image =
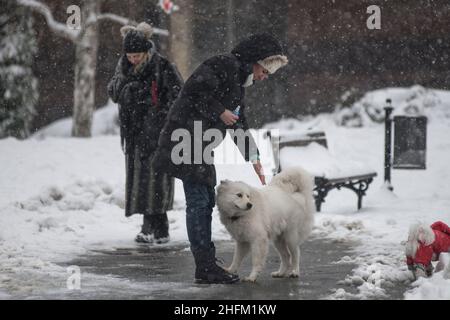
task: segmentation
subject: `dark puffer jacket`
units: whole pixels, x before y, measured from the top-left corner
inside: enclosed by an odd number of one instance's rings
[[[271,36],[265,34],[251,37],[242,42],[229,54],[215,56],[207,60],[198,67],[186,82],[179,96],[172,106],[160,136],[158,147],[153,164],[157,168],[183,180],[187,180],[212,186],[216,186],[216,174],[214,165],[203,162],[199,164],[174,164],[171,159],[172,149],[179,141],[172,141],[171,136],[175,129],[187,129],[191,136],[191,141],[194,141],[193,135],[194,131],[194,121],[200,121],[203,133],[210,128],[220,129],[224,134],[226,129],[232,129],[241,128],[247,131],[248,127],[245,115],[245,106],[244,102],[245,90],[243,84],[252,71],[253,64],[269,56],[281,54],[282,50],[277,41]],[[227,126],[221,121],[220,116],[226,109],[233,111],[239,104],[241,107],[238,122],[233,126]],[[247,161],[249,160],[248,148],[246,152],[240,150]],[[208,143],[203,143],[204,150]],[[194,154],[193,147],[190,154]]]
[[[138,148],[141,158],[149,157],[156,148],[159,136],[161,130],[170,107],[178,95],[184,83],[175,66],[155,51],[149,51],[150,59],[140,68],[138,72],[133,71],[134,66],[130,63],[124,54],[119,61],[114,75],[108,85],[108,93],[112,100],[119,104],[119,114],[121,141],[124,152],[128,154]]]

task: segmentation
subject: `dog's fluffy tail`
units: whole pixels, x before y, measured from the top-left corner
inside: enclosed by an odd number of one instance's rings
[[[293,194],[298,193],[304,196],[307,207],[310,212],[314,212],[315,210],[313,191],[314,185],[313,176],[301,167],[292,167],[284,170],[272,179],[269,185],[278,187],[282,189],[286,192]]]
[[[425,245],[429,245],[433,243],[435,239],[434,233],[431,227],[423,223],[419,222],[411,225],[409,230],[408,241],[406,242],[405,251],[406,256],[414,257],[419,246],[421,242]]]

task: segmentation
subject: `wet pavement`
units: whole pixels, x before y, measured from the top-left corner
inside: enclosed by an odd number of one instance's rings
[[[260,276],[255,284],[242,282],[231,285],[198,285],[193,283],[194,265],[192,257],[187,244],[176,244],[157,246],[137,245],[131,248],[119,248],[109,251],[105,250],[97,251],[67,263],[67,265],[76,265],[80,267],[82,273],[96,274],[116,278],[144,285],[136,290],[129,289],[119,290],[114,290],[107,294],[101,288],[101,284],[97,282],[98,292],[93,287],[85,294],[82,290],[65,298],[86,299],[228,299],[236,300],[240,299],[285,300],[322,299],[333,293],[335,289],[343,287],[347,292],[356,293],[356,288],[337,284],[339,280],[343,280],[352,270],[355,266],[351,264],[334,264],[344,256],[350,254],[350,246],[342,243],[330,242],[320,239],[311,239],[302,246],[300,268],[300,277],[296,279],[275,279],[270,276],[270,272],[278,270],[279,260],[277,253],[271,248],[265,269]],[[231,262],[234,246],[232,242],[216,242],[217,256],[224,259],[226,267]],[[250,257],[247,257],[240,271],[240,277],[247,276],[251,268]]]

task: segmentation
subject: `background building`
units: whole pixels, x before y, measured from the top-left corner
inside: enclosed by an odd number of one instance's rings
[[[270,32],[282,41],[290,61],[289,67],[282,69],[273,76],[274,80],[259,84],[248,90],[249,117],[254,127],[284,117],[297,117],[303,115],[331,111],[340,103],[347,103],[367,91],[385,87],[419,84],[427,87],[448,89],[450,81],[449,68],[450,36],[447,29],[450,24],[450,3],[443,0],[314,0],[251,0],[247,1],[227,0],[174,0],[180,10],[167,16],[159,7],[156,0],[142,0],[120,1],[113,0],[102,2],[102,12],[111,12],[139,21],[145,20],[158,27],[168,29],[170,37],[155,36],[155,41],[161,52],[175,62],[185,78],[205,59],[215,54],[228,51],[240,40],[251,33]],[[41,15],[35,14],[35,25],[39,49],[35,61],[34,69],[39,81],[40,96],[33,128],[37,129],[57,119],[71,115],[73,102],[74,54],[74,44],[51,33]],[[120,24],[104,20],[100,26],[100,38],[96,80],[96,106],[101,107],[107,102],[106,85],[113,72],[121,50]],[[72,0],[43,0],[51,8],[57,20],[64,22],[67,18],[66,7],[77,2]],[[381,30],[369,30],[365,24],[369,15],[366,11],[369,5],[378,5],[381,9]],[[346,92],[350,92],[345,101],[341,98]]]

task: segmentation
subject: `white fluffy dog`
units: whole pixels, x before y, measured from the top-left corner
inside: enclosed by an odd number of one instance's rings
[[[436,221],[430,226],[423,223],[416,223],[410,226],[408,238],[405,248],[406,260],[408,269],[412,271],[415,278],[431,276],[433,272],[433,268],[432,261],[440,260],[439,270],[443,269],[446,262],[444,255],[450,252],[450,227],[441,221]],[[443,274],[447,275],[447,271]]]
[[[270,183],[261,189],[257,189],[242,182],[222,181],[217,190],[217,203],[221,221],[232,236],[236,242],[235,250],[232,264],[227,270],[233,273],[237,272],[245,256],[251,251],[252,263],[252,272],[243,280],[254,282],[264,266],[268,252],[269,241],[272,241],[280,256],[281,264],[279,270],[272,273],[272,277],[298,277],[300,252],[299,245],[303,243],[311,233],[314,221],[313,177],[300,167],[286,169],[274,177]]]

